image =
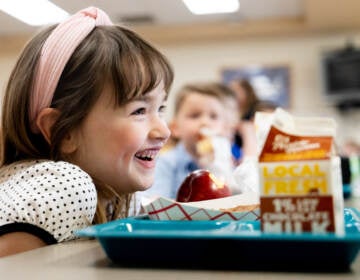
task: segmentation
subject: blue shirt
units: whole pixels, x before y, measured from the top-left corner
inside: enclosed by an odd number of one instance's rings
[[[180,142],[172,149],[162,154],[158,157],[155,170],[155,174],[154,183],[151,188],[150,188],[143,193],[144,195],[155,196],[161,196],[173,199],[176,199],[178,189],[185,178],[189,173],[199,168],[194,161],[191,156],[186,150],[183,144]]]

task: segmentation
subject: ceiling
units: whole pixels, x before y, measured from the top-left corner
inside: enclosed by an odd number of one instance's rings
[[[71,14],[83,8],[90,6],[96,6],[104,10],[114,22],[121,22],[130,25],[171,25],[200,23],[219,21],[228,21],[237,22],[249,19],[255,19],[302,15],[303,11],[303,0],[240,0],[240,11],[232,14],[205,15],[199,16],[194,15],[189,12],[181,0],[100,0],[96,1],[92,0],[53,0],[53,2]],[[38,28],[29,26],[0,11],[0,35],[9,35],[32,32]]]
[[[184,41],[233,39],[248,36],[265,36],[294,35],[307,33],[349,30],[360,30],[360,0],[240,0],[240,10],[232,14],[205,15],[199,16],[191,15],[181,0],[63,0],[52,0],[58,5],[72,14],[79,10],[89,6],[96,6],[108,13],[113,22],[121,23],[131,27],[140,34],[154,42],[167,43],[177,43]],[[25,38],[37,31],[38,27],[30,27],[0,11],[0,50],[5,43],[11,48],[10,41],[15,38]]]

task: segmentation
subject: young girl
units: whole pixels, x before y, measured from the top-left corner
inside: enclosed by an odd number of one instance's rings
[[[64,22],[46,29],[34,37],[24,49],[12,72],[7,86],[2,109],[2,166],[0,170],[0,257],[54,243],[75,239],[74,230],[123,217],[136,214],[134,192],[145,190],[153,184],[155,159],[170,134],[163,115],[168,92],[173,79],[172,69],[167,59],[159,52],[133,32],[121,26],[113,25],[107,15],[98,8],[90,7],[77,13]]]

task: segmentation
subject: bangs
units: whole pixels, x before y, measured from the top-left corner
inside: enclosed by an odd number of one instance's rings
[[[111,73],[109,73],[114,86],[114,92],[117,105],[122,105],[140,96],[144,95],[158,86],[163,80],[165,93],[168,93],[172,84],[174,76],[172,68],[167,58],[148,43],[139,37],[132,31],[120,27],[122,31],[116,33],[116,37],[114,49],[115,53],[111,53],[111,51],[107,50],[107,55],[112,61]]]

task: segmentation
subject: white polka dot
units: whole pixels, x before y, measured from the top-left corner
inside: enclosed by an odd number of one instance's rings
[[[96,210],[97,196],[95,186],[89,175],[76,166],[66,162],[40,161],[30,161],[26,162],[21,162],[4,167],[0,171],[0,226],[7,224],[18,222],[30,223],[46,230],[54,236],[59,242],[74,239],[73,231],[77,229],[91,225]]]

